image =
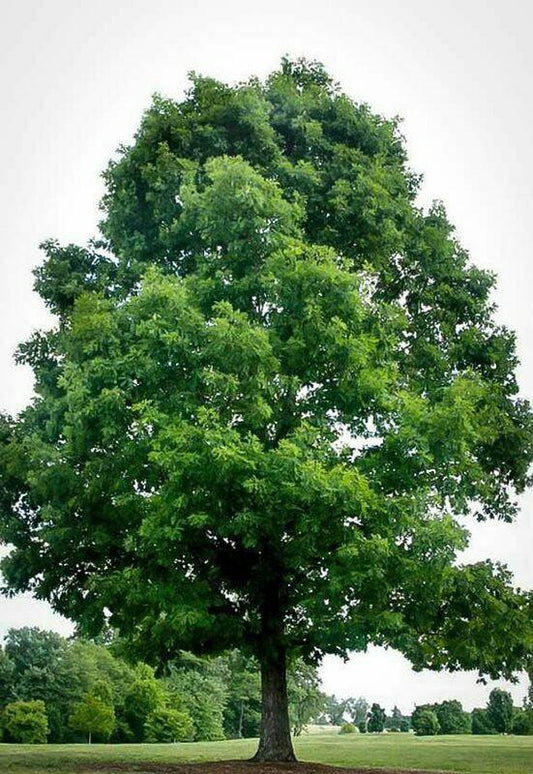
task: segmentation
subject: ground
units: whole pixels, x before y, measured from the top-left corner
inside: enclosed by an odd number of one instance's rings
[[[405,734],[371,735],[318,734],[302,737],[295,742],[299,759],[308,763],[269,766],[246,763],[243,759],[253,754],[257,741],[249,740],[169,745],[0,745],[0,774],[275,774],[364,774],[418,772],[452,772],[462,774],[533,774],[533,737],[473,736],[447,736],[419,738]]]

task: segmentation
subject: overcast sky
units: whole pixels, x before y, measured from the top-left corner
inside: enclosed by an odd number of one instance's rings
[[[445,3],[410,0],[333,0],[329,2],[272,0],[265,4],[241,0],[209,1],[155,0],[22,0],[4,5],[0,39],[1,106],[0,145],[2,156],[0,203],[2,241],[0,295],[0,409],[15,413],[27,403],[33,390],[30,372],[12,363],[13,349],[36,328],[50,322],[32,287],[31,269],[40,261],[38,243],[49,236],[83,244],[96,230],[102,185],[99,175],[119,143],[128,143],[154,91],[180,98],[191,69],[229,82],[271,72],[284,54],[320,59],[350,95],[386,115],[401,115],[412,167],[425,174],[421,202],[443,199],[461,240],[479,266],[497,271],[499,318],[517,331],[522,394],[533,399],[532,231],[533,219],[533,165],[531,149],[533,50],[530,40],[533,13],[527,0],[449,0]],[[390,708],[395,702],[406,711],[415,703],[459,697],[468,708],[484,704],[491,686],[477,686],[475,674],[415,674],[400,654],[374,649],[345,663],[327,657],[321,672],[325,691],[342,696],[363,695]],[[523,497],[521,516],[515,524],[472,525],[472,542],[465,559],[498,558],[513,568],[518,585],[533,586],[533,563],[529,562],[533,542],[532,493]],[[0,602],[0,637],[10,626],[37,625],[70,633],[70,624],[54,615],[48,606],[25,596]],[[518,704],[526,691],[525,679],[511,689]]]

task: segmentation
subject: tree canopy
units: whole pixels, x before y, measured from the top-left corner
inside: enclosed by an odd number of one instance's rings
[[[51,330],[38,332],[20,348],[19,359],[35,370],[35,399],[16,419],[5,418],[0,429],[1,535],[14,549],[1,565],[11,591],[29,589],[90,632],[110,623],[148,660],[165,660],[184,647],[201,654],[236,647],[257,657],[262,664],[263,718],[260,758],[291,758],[284,661],[297,655],[314,664],[326,653],[345,655],[373,643],[399,648],[417,668],[479,669],[482,674],[509,676],[524,665],[530,643],[530,600],[514,589],[507,569],[490,561],[464,566],[455,561],[469,536],[459,517],[513,519],[517,495],[526,487],[533,446],[530,406],[518,396],[514,335],[494,320],[493,275],[475,267],[457,240],[441,203],[424,213],[416,201],[419,178],[409,168],[398,120],[387,120],[346,96],[318,63],[285,61],[268,79],[229,86],[196,74],[183,101],[155,96],[131,145],[121,149],[106,171],[101,238],[85,248],[48,241],[34,286],[58,320]]]

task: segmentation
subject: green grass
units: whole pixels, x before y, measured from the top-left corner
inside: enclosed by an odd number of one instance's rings
[[[396,767],[457,772],[464,774],[533,774],[533,737],[467,736],[448,736],[417,738],[411,735],[358,735],[314,734],[295,740],[299,759],[349,767]],[[113,763],[170,763],[245,758],[251,755],[257,745],[253,739],[220,742],[167,745],[49,745],[38,746],[0,745],[0,773],[37,774],[43,773],[82,774],[84,762]]]

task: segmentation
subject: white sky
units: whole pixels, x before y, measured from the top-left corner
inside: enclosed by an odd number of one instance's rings
[[[444,4],[419,0],[333,0],[329,2],[272,0],[265,4],[239,0],[220,2],[171,0],[22,0],[4,4],[0,34],[1,173],[0,202],[2,243],[0,285],[0,408],[14,413],[27,403],[33,389],[29,372],[12,364],[13,349],[35,328],[47,323],[47,314],[32,289],[31,270],[40,260],[37,244],[49,236],[82,244],[95,233],[102,186],[99,175],[118,144],[129,141],[154,90],[178,98],[186,85],[186,72],[193,69],[229,81],[270,73],[284,53],[321,59],[350,95],[387,115],[401,114],[412,166],[424,173],[423,202],[442,198],[463,242],[478,265],[499,273],[497,297],[501,319],[517,331],[522,394],[533,399],[533,317],[530,312],[533,265],[530,259],[533,216],[531,130],[533,115],[533,48],[530,41],[533,12],[527,0],[449,0]],[[415,703],[459,697],[468,708],[485,703],[490,688],[476,685],[475,674],[415,674],[399,654],[374,649],[345,663],[328,657],[322,669],[324,689],[339,696],[363,695],[390,708],[395,702],[406,711]],[[521,587],[532,587],[533,494],[523,497],[521,516],[514,525],[473,525],[468,561],[488,557],[507,561]],[[68,633],[71,627],[44,604],[25,596],[10,600],[0,599],[0,637],[10,626],[37,625]],[[511,689],[518,703],[527,689],[524,680]]]

